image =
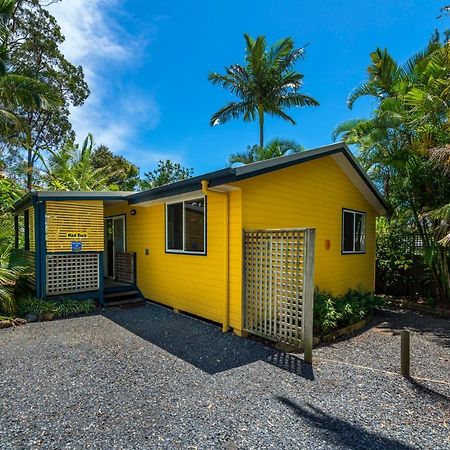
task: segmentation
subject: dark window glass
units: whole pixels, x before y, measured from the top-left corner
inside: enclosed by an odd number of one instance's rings
[[[364,248],[365,242],[364,243],[365,227],[365,218],[364,214],[356,213],[355,216],[355,251],[357,252],[361,252],[365,250]]]
[[[183,203],[178,203],[174,204],[167,205],[167,248],[173,250],[183,250]]]
[[[344,211],[343,218],[343,252],[350,252],[354,251],[354,246],[353,248],[354,240],[354,213]]]
[[[185,207],[185,251],[194,252],[204,252],[204,218],[205,216],[204,199],[195,199],[197,200],[187,201],[184,203]]]

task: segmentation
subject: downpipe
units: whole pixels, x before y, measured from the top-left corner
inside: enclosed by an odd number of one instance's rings
[[[224,202],[224,268],[223,266],[224,274],[224,292],[222,316],[222,330],[224,333],[228,331],[229,327],[229,197],[228,193],[209,189],[209,180],[202,180],[201,183],[203,193],[206,197],[209,193],[219,194],[223,196]]]

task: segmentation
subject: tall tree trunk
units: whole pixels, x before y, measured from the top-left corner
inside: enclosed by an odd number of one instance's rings
[[[27,190],[31,192],[33,181],[33,153],[31,149],[27,149],[27,175],[26,173],[27,180]]]
[[[258,105],[259,123],[259,138],[260,142],[259,144],[262,149],[264,145],[264,112],[263,105],[261,104]]]

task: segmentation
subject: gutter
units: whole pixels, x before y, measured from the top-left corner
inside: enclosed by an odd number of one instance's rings
[[[201,180],[202,191],[205,196],[212,192],[215,194],[220,194],[224,199],[224,252],[225,256],[224,261],[224,292],[222,316],[222,330],[224,333],[228,331],[229,327],[229,197],[228,192],[225,192],[209,189],[209,180]]]

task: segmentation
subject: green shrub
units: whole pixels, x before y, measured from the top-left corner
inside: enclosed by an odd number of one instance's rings
[[[81,300],[63,299],[65,300],[58,301],[57,304],[58,305],[56,315],[58,317],[66,317],[71,315],[83,313],[87,314],[95,311],[95,305],[94,300],[90,299]]]
[[[314,335],[323,335],[335,330],[357,322],[368,317],[375,309],[382,307],[384,303],[383,299],[360,289],[350,289],[344,296],[334,297],[329,293],[317,290],[316,289],[314,299]]]
[[[83,313],[87,314],[95,311],[95,301],[91,299],[78,300],[74,299],[44,300],[31,297],[19,299],[18,310],[18,315],[22,317],[26,316],[28,314],[43,315],[41,314],[53,313],[57,317],[66,317],[77,314]]]
[[[18,301],[18,306],[17,310],[18,316],[23,317],[30,313],[40,316],[39,315],[51,313],[55,314],[56,310],[56,306],[54,302],[49,301],[36,298],[32,297],[26,297],[28,298],[23,298]]]

